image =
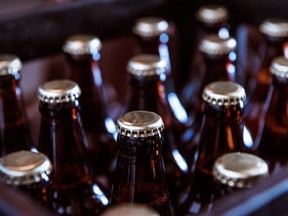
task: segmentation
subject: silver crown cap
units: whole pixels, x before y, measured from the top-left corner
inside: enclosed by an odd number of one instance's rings
[[[44,83],[42,86],[41,85],[38,89],[38,99],[41,101],[48,103],[63,103],[73,101],[80,97],[81,92],[80,88],[77,83],[74,82],[70,80],[55,80]]]
[[[279,56],[279,57],[274,58],[271,64],[270,69],[271,73],[279,77],[283,77],[288,78],[288,59],[283,56]]]
[[[163,33],[167,31],[169,26],[168,22],[162,18],[158,17],[143,17],[138,19],[137,19],[133,28],[133,30],[134,34],[139,35],[145,37],[149,37],[158,36]]]
[[[112,207],[108,209],[101,214],[101,216],[141,216],[161,216],[156,211],[149,207],[142,205],[138,204],[134,204],[130,205],[124,204],[125,205],[120,205]]]
[[[152,76],[158,74],[164,73],[165,71],[166,62],[163,59],[162,61],[158,55],[148,54],[141,54],[133,57],[128,61],[127,70],[129,73],[138,76]]]
[[[236,48],[237,43],[235,39],[231,37],[226,39],[221,39],[218,35],[214,34],[210,34],[210,35],[205,36],[202,40],[199,46],[199,50],[207,54],[214,55],[222,55],[230,53],[230,52],[235,50]]]
[[[288,35],[288,22],[287,20],[275,19],[268,19],[264,21],[259,27],[260,30],[263,34],[274,37],[287,37]]]
[[[10,75],[9,74],[13,75],[18,74],[22,67],[22,63],[18,57],[14,55],[6,54],[1,54],[0,57],[0,76]]]
[[[100,51],[100,50],[102,46],[101,42],[99,38],[93,35],[78,34],[80,35],[75,35],[71,36],[68,38],[67,39],[63,46],[63,51],[70,54],[79,55],[92,54]]]
[[[137,138],[140,137],[147,137],[156,135],[162,132],[164,128],[164,125],[161,117],[157,114],[153,112],[143,111],[139,110],[141,111],[135,111],[129,112],[119,117],[117,121],[117,129],[118,133],[123,135],[125,136]]]
[[[260,181],[268,176],[269,172],[268,166],[266,162],[259,157],[251,154],[245,153],[236,152],[232,153],[228,153],[218,158],[215,162],[213,168],[213,175],[216,179],[218,181],[225,185],[232,187],[241,188],[248,188]]]
[[[44,177],[48,177],[52,170],[52,165],[50,161],[47,156],[38,152],[26,151],[16,151],[18,152],[11,153],[5,156],[0,159],[0,178],[3,183],[13,185],[23,185],[35,183],[41,181]]]
[[[200,21],[204,23],[213,24],[225,22],[229,17],[229,13],[227,9],[224,6],[216,4],[211,4],[200,7],[197,11],[195,17]]]
[[[221,106],[232,105],[236,105],[241,103],[245,103],[246,98],[246,94],[244,88],[240,85],[236,83],[229,81],[217,81],[219,82],[214,82],[207,85],[204,89],[202,96],[203,100],[207,102],[212,104],[216,104]]]

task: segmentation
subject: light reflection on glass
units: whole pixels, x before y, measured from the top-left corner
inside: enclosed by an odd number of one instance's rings
[[[222,39],[228,39],[230,37],[229,30],[227,28],[223,27],[219,29],[218,36]]]
[[[178,166],[183,172],[187,173],[188,171],[188,166],[185,160],[182,156],[177,149],[174,149],[172,152],[172,154]]]
[[[171,107],[173,112],[178,120],[182,123],[186,123],[188,120],[188,116],[184,108],[180,102],[176,94],[174,93],[169,93],[167,98]]]
[[[93,190],[97,197],[101,200],[104,205],[108,205],[108,200],[106,196],[105,195],[97,185],[93,185]]]
[[[253,147],[253,140],[251,135],[247,128],[244,126],[243,131],[243,138],[245,146],[249,148]]]

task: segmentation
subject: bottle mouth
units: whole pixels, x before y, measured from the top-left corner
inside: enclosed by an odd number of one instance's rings
[[[48,103],[62,103],[74,101],[79,98],[81,94],[81,90],[77,83],[74,82],[70,80],[55,80],[44,83],[42,86],[41,85],[38,89],[38,99],[43,102]]]
[[[203,100],[208,103],[218,105],[220,106],[235,105],[242,103],[245,103],[246,98],[246,94],[244,88],[240,85],[236,83],[229,81],[220,81],[218,82],[214,82],[210,84],[207,85],[204,89],[202,96]]]
[[[152,76],[160,74],[165,73],[166,62],[163,60],[161,60],[159,56],[150,54],[141,54],[131,58],[128,62],[127,67],[127,71],[131,74],[138,76]]]
[[[138,110],[140,111],[135,111],[129,112],[121,116],[117,119],[117,130],[119,134],[129,137],[135,137],[133,138],[144,137],[148,137],[153,136],[159,134],[163,131],[164,127],[164,125],[161,117],[157,114],[152,112],[144,111]]]
[[[93,53],[99,52],[102,46],[101,42],[99,38],[93,35],[80,34],[78,35],[74,35],[68,38],[62,48],[64,52],[69,54],[76,55],[95,54]]]

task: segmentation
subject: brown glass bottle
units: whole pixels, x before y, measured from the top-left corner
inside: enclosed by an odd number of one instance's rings
[[[13,189],[23,192],[28,195],[41,205],[41,206],[51,210],[52,209],[49,191],[48,190],[50,182],[49,177],[52,169],[52,165],[50,161],[46,156],[42,154],[37,152],[25,151],[17,151],[3,156],[0,160],[0,181],[8,186]]]
[[[271,175],[280,171],[284,167],[288,164],[288,150],[287,146],[288,136],[288,115],[287,111],[288,97],[288,60],[283,56],[281,56],[276,58],[272,61],[271,66],[270,73],[272,73],[272,82],[269,89],[265,106],[264,116],[263,114],[260,132],[258,139],[256,140],[258,144],[257,153],[260,157],[264,158],[268,163]]]
[[[164,161],[162,153],[163,141],[163,135],[162,133],[164,126],[163,122],[160,116],[155,113],[146,111],[132,111],[120,116],[117,121],[118,136],[117,141],[119,151],[113,185],[111,195],[111,205],[130,203],[144,204],[153,208],[162,216],[169,215],[174,215],[170,202],[169,194],[166,181]]]
[[[136,110],[145,110],[154,112],[161,116],[165,125],[163,153],[167,174],[169,189],[171,194],[171,198],[173,205],[177,198],[178,194],[183,186],[185,181],[185,177],[188,171],[188,167],[186,161],[179,152],[178,145],[180,146],[180,135],[185,130],[185,126],[175,118],[173,111],[170,109],[165,96],[166,92],[162,81],[162,77],[165,76],[165,62],[155,55],[142,54],[131,58],[128,64],[128,86],[126,99],[125,110],[123,113]],[[177,114],[181,114],[180,110]]]
[[[193,120],[192,126],[186,131],[182,137],[182,141],[183,145],[181,148],[184,156],[188,162],[190,168],[193,170],[194,166],[195,158],[195,153],[197,149],[199,144],[200,130],[203,119],[204,109],[202,95],[205,86],[212,82],[219,81],[234,81],[236,72],[236,68],[234,62],[235,53],[234,50],[236,46],[236,42],[233,38],[225,39],[221,39],[216,35],[206,35],[203,39],[200,45],[199,49],[204,57],[203,74],[202,82],[198,84],[198,87],[195,87],[195,91],[188,98],[187,109]]]
[[[104,92],[100,64],[100,57],[101,41],[96,37],[92,35],[74,35],[67,39],[63,47],[69,67],[69,78],[77,83],[81,89],[82,93],[79,99],[81,106],[80,112],[83,125],[88,141],[87,147],[89,160],[91,161],[95,175],[107,177],[113,172],[113,162],[116,156],[116,127],[112,119],[108,116],[107,109],[108,108]]]
[[[51,161],[53,168],[51,175],[51,185],[49,189],[51,193],[53,206],[55,211],[58,215],[98,215],[105,207],[108,203],[108,199],[98,184],[93,180],[91,167],[86,158],[86,151],[85,146],[87,142],[86,136],[82,126],[79,108],[79,97],[81,92],[79,87],[75,82],[68,80],[54,80],[43,84],[38,90],[38,97],[40,101],[39,106],[41,116],[41,120],[39,140],[39,150],[48,156]]]
[[[247,152],[254,147],[252,138],[249,132],[245,127],[241,118],[243,113],[246,96],[243,87],[233,82],[227,81],[219,81],[207,85],[203,92],[203,99],[205,102],[205,116],[203,119],[203,123],[200,136],[199,151],[197,151],[196,166],[192,178],[192,180],[185,193],[181,196],[177,214],[181,215],[190,214],[196,214],[212,201],[213,197],[213,181],[212,168],[215,161],[218,157],[225,153],[232,152]]]
[[[191,120],[186,113],[186,111],[179,99],[175,89],[174,77],[177,75],[176,67],[172,65],[171,61],[170,52],[170,46],[169,23],[165,20],[159,17],[143,17],[136,20],[133,30],[135,36],[138,42],[140,49],[139,54],[150,54],[159,55],[160,59],[166,62],[165,68],[165,72],[166,76],[162,76],[162,81],[165,88],[165,95],[167,104],[174,113],[175,120],[187,127],[191,124]],[[178,116],[177,113],[182,113]]]
[[[275,57],[279,56],[284,55],[285,43],[288,43],[288,22],[284,21],[270,19],[263,22],[260,26],[260,31],[264,34],[265,38],[265,44],[261,45],[260,51],[264,54],[260,58],[261,63],[260,70],[255,74],[248,74],[245,85],[247,90],[251,92],[250,98],[248,100],[247,106],[244,117],[245,122],[247,126],[251,131],[254,140],[258,133],[259,128],[264,105],[271,80],[269,68],[272,61]]]
[[[0,55],[0,93],[1,103],[0,108],[1,112],[1,120],[0,125],[1,129],[0,136],[0,156],[3,156],[7,154],[15,151],[24,150],[30,150],[34,147],[30,133],[23,100],[22,90],[20,86],[20,80],[21,76],[20,72],[22,65],[21,61],[18,57],[13,55],[8,54],[6,55]]]

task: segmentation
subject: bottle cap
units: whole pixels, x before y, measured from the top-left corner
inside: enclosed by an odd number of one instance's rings
[[[231,37],[226,39],[223,39],[218,36],[218,35],[215,34],[205,35],[204,37],[201,41],[200,43],[199,50],[203,52],[204,53],[212,55],[222,55],[227,54],[236,49],[236,47],[237,43],[235,39]]]
[[[233,153],[229,153],[222,156],[217,159],[214,164],[213,169],[213,176],[221,183],[230,187],[241,188],[248,188],[252,186],[268,176],[269,172],[268,166],[266,162],[259,157],[251,154],[245,153],[235,152]]]
[[[79,34],[80,35],[75,35],[68,37],[66,41],[63,46],[63,51],[69,54],[78,55],[92,54],[95,53],[99,52],[102,46],[101,42],[99,38],[93,35],[89,35]]]
[[[0,76],[2,76],[9,75],[9,74],[13,75],[18,74],[22,67],[22,63],[18,57],[14,55],[7,54],[3,54],[1,55],[0,56]]]
[[[228,11],[224,6],[216,4],[208,4],[210,5],[206,5],[199,8],[195,15],[198,20],[204,23],[213,24],[225,22],[229,17],[229,15]]]
[[[103,212],[100,216],[140,216],[159,216],[161,215],[151,208],[143,205],[137,204],[133,204],[129,205],[127,204],[123,204],[125,205],[120,205],[108,208],[107,210]]]
[[[117,121],[117,129],[118,133],[123,135],[125,136],[137,138],[140,137],[146,137],[153,136],[162,132],[164,128],[164,125],[161,117],[157,114],[153,112],[143,111],[132,111],[120,116]]]
[[[207,85],[204,89],[202,96],[203,100],[207,102],[212,104],[216,104],[220,106],[232,105],[236,105],[242,103],[244,103],[246,99],[246,94],[244,88],[240,85],[236,83],[229,81],[217,81],[219,82],[214,82]]]
[[[267,19],[261,24],[259,28],[262,33],[269,36],[276,37],[287,37],[288,35],[288,21],[279,19]]]
[[[274,58],[271,64],[270,70],[272,74],[273,74],[279,77],[283,77],[288,78],[288,59],[283,56],[279,56],[279,57]]]
[[[48,103],[63,103],[73,101],[79,97],[81,93],[80,86],[79,88],[78,84],[70,80],[55,80],[51,81],[48,81],[38,88],[38,99],[41,101]]]
[[[165,71],[166,62],[163,59],[162,61],[158,55],[148,54],[141,54],[136,56],[135,56],[130,59],[127,66],[127,71],[131,74],[138,76],[152,76],[158,74],[164,73]]]
[[[48,157],[43,154],[37,152],[27,151],[18,151],[9,154],[5,156],[0,159],[0,178],[3,183],[11,185],[25,185],[40,182],[42,179],[47,177],[51,173],[52,169],[52,165]]]
[[[166,32],[169,26],[168,22],[163,19],[159,17],[144,17],[137,19],[133,28],[133,30],[134,34],[145,37],[149,37],[158,36],[163,33]]]

